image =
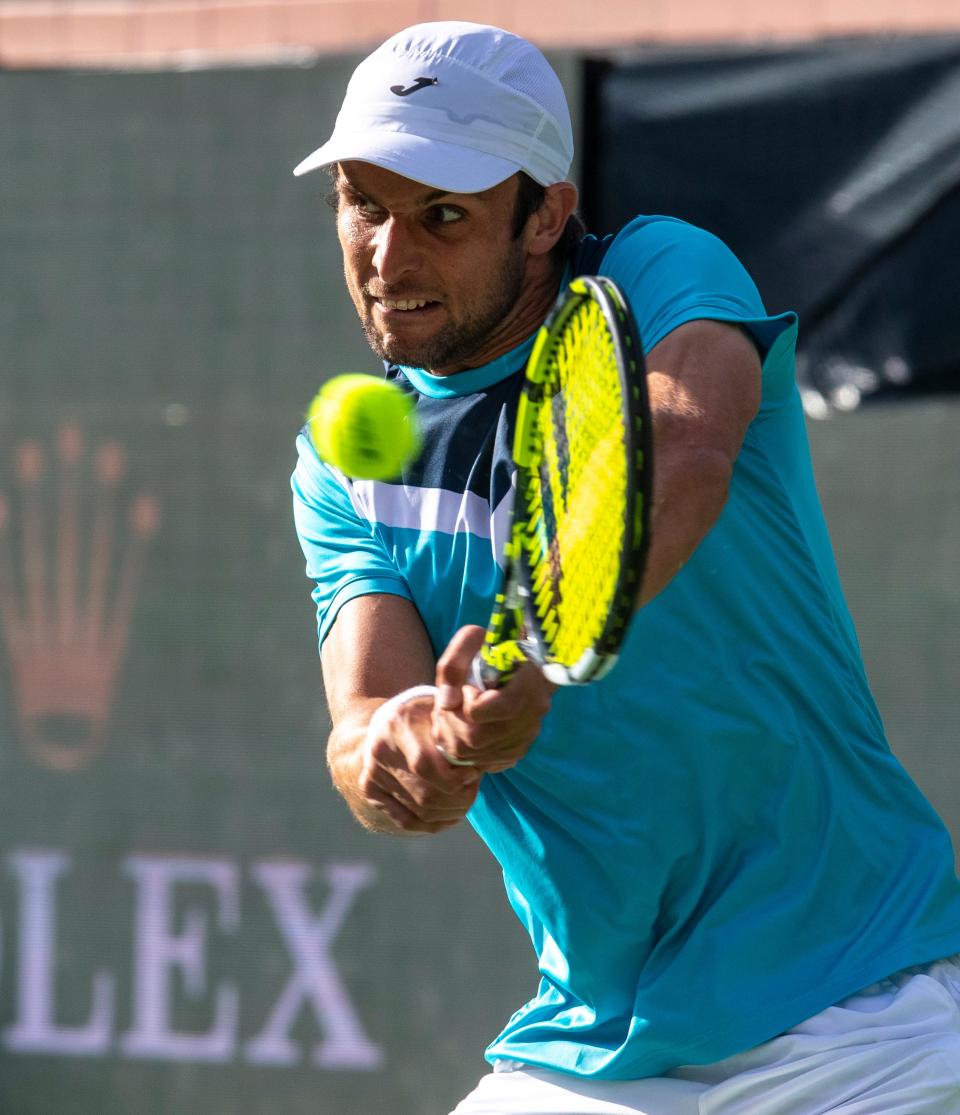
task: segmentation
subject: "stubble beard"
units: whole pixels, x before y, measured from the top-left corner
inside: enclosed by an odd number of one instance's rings
[[[477,366],[473,357],[484,349],[491,337],[515,307],[523,291],[525,269],[522,254],[517,250],[509,254],[493,288],[489,292],[489,299],[461,320],[444,324],[431,336],[420,342],[405,346],[402,342],[387,343],[376,329],[371,310],[367,309],[360,319],[368,343],[378,357],[391,363],[425,369]]]

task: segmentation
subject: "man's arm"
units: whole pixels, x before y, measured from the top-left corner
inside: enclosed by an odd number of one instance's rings
[[[335,785],[359,821],[372,830],[390,832],[436,832],[457,822],[468,809],[476,792],[477,772],[451,766],[436,749],[423,746],[430,739],[433,700],[425,696],[399,706],[376,740],[370,738],[370,720],[378,708],[400,691],[433,682],[435,664],[428,637],[415,607],[406,599],[391,595],[366,595],[345,603],[323,644],[321,658],[327,702],[333,725],[327,748],[328,765]]]
[[[699,319],[680,326],[658,343],[647,356],[648,386],[653,417],[654,486],[648,559],[638,606],[642,606],[659,593],[680,570],[718,518],[726,500],[733,467],[747,429],[758,410],[761,396],[761,368],[759,355],[751,339],[739,326]]]
[[[473,804],[483,772],[508,769],[520,760],[538,734],[553,690],[535,667],[524,667],[504,689],[480,694],[465,685],[468,667],[483,638],[483,628],[466,627],[456,634],[438,664],[417,610],[407,599],[390,595],[370,595],[355,598],[343,606],[323,645],[321,658],[327,701],[333,724],[328,744],[328,763],[334,783],[359,821],[372,830],[397,834],[437,833],[459,822]],[[393,695],[427,682],[438,686],[437,698],[423,695],[400,705],[386,718],[373,716]],[[438,744],[450,755],[475,765],[460,766],[449,763]]]

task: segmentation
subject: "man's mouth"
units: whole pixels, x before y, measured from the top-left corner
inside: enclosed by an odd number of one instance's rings
[[[366,293],[372,305],[382,313],[392,314],[415,313],[419,311],[428,311],[439,306],[440,302],[431,298],[413,294],[395,295],[378,294],[367,288]]]
[[[400,299],[380,298],[376,300],[384,309],[389,310],[408,311],[420,309],[432,304],[429,300],[423,299]]]

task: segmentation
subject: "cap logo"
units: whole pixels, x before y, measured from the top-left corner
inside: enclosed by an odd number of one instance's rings
[[[390,87],[390,91],[394,94],[400,97],[406,97],[419,90],[429,86],[438,84],[438,79],[434,77],[417,77],[413,85],[405,87],[401,85],[394,85]]]

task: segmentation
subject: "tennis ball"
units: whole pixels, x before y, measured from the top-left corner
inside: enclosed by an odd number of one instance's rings
[[[377,480],[392,480],[399,476],[403,469],[419,452],[421,440],[412,397],[394,384],[366,374],[344,374],[327,381],[312,401],[307,413],[307,428],[319,456],[351,478]]]

